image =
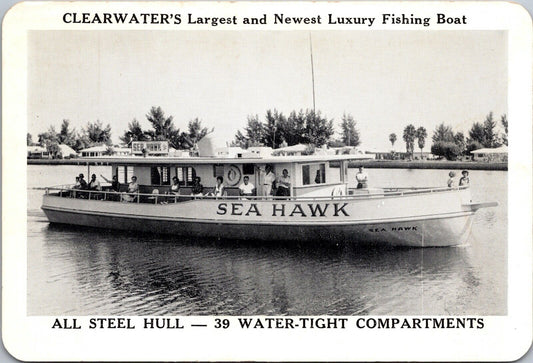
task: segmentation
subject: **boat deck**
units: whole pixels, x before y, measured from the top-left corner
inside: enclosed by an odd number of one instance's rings
[[[153,188],[153,193],[138,193],[116,192],[105,188],[101,191],[91,190],[83,190],[75,189],[70,185],[57,186],[44,188],[46,195],[60,197],[119,202],[161,204],[176,203],[193,200],[214,200],[283,200],[306,201],[345,200],[377,198],[412,195],[417,194],[440,193],[455,190],[461,190],[469,188],[468,186],[463,186],[451,188],[446,187],[392,188],[372,188],[364,189],[348,188],[348,195],[305,196],[241,196],[233,192],[221,197],[216,197],[207,193],[204,195],[180,194],[178,195],[174,194],[160,193],[157,188]]]

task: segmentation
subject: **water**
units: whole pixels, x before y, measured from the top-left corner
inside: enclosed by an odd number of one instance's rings
[[[50,166],[30,165],[28,169],[28,298],[27,311],[29,315],[366,315],[506,315],[507,308],[507,171],[471,171],[473,200],[498,200],[500,207],[480,210],[475,217],[472,236],[466,246],[446,248],[364,248],[352,245],[324,246],[317,244],[268,244],[251,241],[214,241],[108,231],[49,225],[40,207],[43,192],[31,187],[71,183],[74,176],[88,170],[79,166]],[[415,186],[446,185],[447,170],[416,170],[368,169],[371,186]],[[91,172],[110,178],[110,167],[91,167]],[[350,180],[354,180],[355,169],[350,169]]]

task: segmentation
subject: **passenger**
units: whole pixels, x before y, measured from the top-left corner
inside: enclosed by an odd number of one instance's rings
[[[128,186],[127,192],[123,194],[123,201],[130,202],[134,202],[135,200],[138,196],[136,195],[139,191],[139,186],[137,183],[137,177],[132,175],[131,180],[131,181]]]
[[[70,197],[77,198],[75,197],[79,197],[79,193],[77,196],[76,191],[77,190],[81,189],[81,185],[79,180],[79,176],[76,176],[75,179],[75,184],[74,184],[70,193]]]
[[[357,174],[356,173],[357,189],[363,189],[368,187],[367,183],[368,179],[368,175],[364,170],[363,166],[359,166],[359,170]]]
[[[120,190],[120,183],[119,183],[117,175],[113,175],[111,181],[102,175],[100,173],[101,178],[105,180],[107,183],[111,183],[111,190],[117,192],[121,191]]]
[[[101,190],[101,186],[99,181],[96,180],[96,175],[92,173],[91,180],[88,185],[88,189],[90,190],[99,191]]]
[[[315,179],[315,183],[319,184],[320,182],[321,184],[321,179],[320,170],[317,170],[316,173]]]
[[[450,171],[449,173],[449,177],[450,177],[447,182],[448,187],[450,187],[451,188],[456,186],[455,173],[456,172]]]
[[[179,195],[180,191],[179,179],[175,176],[172,179],[172,184],[170,188],[170,194],[177,195]]]
[[[273,195],[272,191],[273,189],[273,185],[276,181],[276,177],[272,170],[272,167],[268,164],[265,169],[266,174],[265,175],[263,185],[263,196],[269,196]]]
[[[282,176],[278,178],[276,182],[277,186],[276,196],[290,196],[290,192],[291,180],[287,169],[283,169],[282,174]]]
[[[84,190],[88,188],[87,182],[86,182],[84,178],[84,174],[82,173],[80,173],[79,176],[80,189]]]
[[[79,175],[79,189],[82,190],[87,190],[88,188],[87,182],[85,181],[83,172],[82,174],[81,172]],[[82,192],[78,192],[80,193],[76,193],[76,197],[84,199],[87,199],[88,195],[89,194]]]
[[[192,188],[192,195],[197,196],[203,196],[203,186],[201,183],[201,179],[200,177],[196,177],[194,180]]]
[[[239,187],[239,191],[241,196],[251,196],[255,195],[255,186],[251,183],[249,183],[249,177],[244,175],[243,182]]]
[[[75,185],[74,183],[73,189],[81,189],[81,185],[80,181],[79,176],[76,176],[75,181]]]
[[[469,172],[467,170],[463,170],[462,172],[462,176],[459,181],[459,186],[464,186],[469,185]]]
[[[222,176],[218,176],[216,179],[216,184],[213,191],[212,195],[216,197],[221,197],[225,195],[225,190],[223,183],[223,178]]]

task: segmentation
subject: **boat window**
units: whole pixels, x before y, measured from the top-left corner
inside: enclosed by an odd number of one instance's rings
[[[213,165],[213,177],[215,178],[219,176],[224,176],[224,165],[220,164],[216,165]]]
[[[183,186],[187,186],[192,185],[193,181],[196,176],[195,168],[188,166],[185,167],[176,167],[176,174],[179,180],[179,184]]]
[[[243,174],[246,175],[254,175],[255,171],[254,168],[255,164],[243,164]]]
[[[117,171],[118,181],[122,183],[128,184],[129,182],[128,178],[132,178],[130,177],[134,175],[134,170],[133,166],[128,166],[121,165],[117,166]]]
[[[302,165],[302,185],[319,184],[326,183],[325,163],[315,164]]]
[[[152,167],[151,170],[151,185],[170,185],[170,167],[162,166],[164,167]]]

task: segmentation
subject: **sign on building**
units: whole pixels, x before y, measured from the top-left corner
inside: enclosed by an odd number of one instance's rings
[[[169,146],[168,141],[133,141],[131,146],[133,155],[137,155],[144,156],[142,155],[153,156],[164,156],[168,155],[169,150]]]

